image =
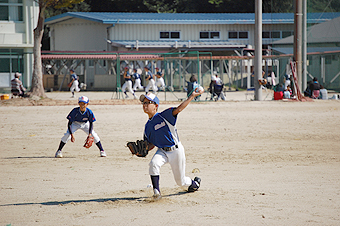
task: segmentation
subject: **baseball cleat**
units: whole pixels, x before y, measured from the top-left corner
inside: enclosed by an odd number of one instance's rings
[[[188,192],[193,192],[197,191],[200,186],[201,180],[199,177],[195,177],[193,181],[193,183],[196,183],[191,185],[188,187]]]
[[[162,197],[159,191],[155,188],[154,191],[153,199],[156,200],[158,200],[162,198]]]
[[[100,156],[102,157],[106,157],[107,156],[105,151],[100,151]]]
[[[62,155],[62,151],[60,150],[58,150],[55,155],[56,158],[62,158],[63,156]]]

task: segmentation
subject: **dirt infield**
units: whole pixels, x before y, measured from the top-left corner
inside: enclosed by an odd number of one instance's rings
[[[108,156],[102,159],[96,146],[86,149],[81,147],[87,135],[80,131],[75,134],[76,143],[68,142],[64,148],[64,158],[56,159],[54,155],[67,124],[66,116],[76,105],[76,100],[69,98],[68,94],[60,94],[37,104],[27,100],[27,105],[15,100],[6,104],[2,101],[0,107],[1,122],[0,173],[0,225],[179,225],[338,225],[340,221],[340,100],[318,100],[311,102],[261,101],[244,101],[244,94],[235,100],[223,102],[208,102],[192,103],[178,116],[177,127],[180,139],[186,150],[187,165],[186,172],[192,178],[198,176],[202,178],[202,185],[198,192],[187,193],[175,184],[169,165],[162,166],[160,183],[163,200],[151,202],[152,191],[149,186],[148,164],[154,151],[145,158],[138,158],[131,155],[125,146],[126,142],[142,138],[144,125],[147,117],[137,100],[112,100],[109,93],[104,97],[91,96],[89,108],[93,111],[97,119],[93,126],[100,137]],[[179,102],[167,102],[161,100],[160,111],[172,106],[177,106]]]

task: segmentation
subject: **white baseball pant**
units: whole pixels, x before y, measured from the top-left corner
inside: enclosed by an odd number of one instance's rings
[[[185,176],[185,167],[186,161],[184,149],[183,145],[179,142],[178,144],[178,148],[173,147],[173,151],[163,151],[165,150],[159,148],[153,157],[149,164],[149,173],[151,176],[155,176],[160,175],[160,168],[166,163],[170,163],[171,167],[175,181],[176,181],[177,185],[185,187],[189,186],[193,183],[192,182],[191,178]]]
[[[127,81],[126,80],[122,87],[122,90],[124,93],[126,89],[133,94],[134,94],[134,91],[132,89],[132,81],[130,80]]]
[[[73,134],[79,129],[83,130],[88,136],[89,133],[89,127],[90,123],[89,122],[83,123],[85,122],[73,122],[70,127],[71,130]],[[71,138],[71,136],[68,130],[67,131],[62,138],[61,137],[62,142],[67,143]],[[100,139],[99,137],[93,129],[92,130],[92,134],[94,138],[94,142],[97,143],[101,140]]]
[[[144,88],[141,84],[141,80],[139,79],[135,79],[133,87],[133,90],[141,89],[145,89]]]
[[[148,92],[150,89],[151,87],[153,91],[156,92],[158,91],[158,89],[156,85],[155,86],[155,82],[154,79],[150,79],[148,84],[146,88],[145,87],[145,92]]]
[[[70,86],[70,91],[73,92],[75,91],[78,92],[80,91],[80,89],[78,85],[79,85],[79,81],[78,80],[74,80],[71,87]]]
[[[162,76],[161,78],[157,78],[156,85],[158,87],[164,88],[165,86],[164,78]]]

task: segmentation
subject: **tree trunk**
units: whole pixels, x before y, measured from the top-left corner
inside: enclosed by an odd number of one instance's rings
[[[45,7],[43,1],[39,1],[39,13],[37,26],[34,30],[34,44],[33,51],[34,63],[33,67],[32,84],[30,92],[31,92],[31,96],[36,96],[44,98],[46,97],[44,90],[43,83],[42,63],[41,58],[41,43],[43,35],[44,29],[44,21],[45,17],[44,13],[46,6]]]

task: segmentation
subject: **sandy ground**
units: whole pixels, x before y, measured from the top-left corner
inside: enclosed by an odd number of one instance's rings
[[[76,143],[68,142],[64,149],[64,158],[56,159],[54,155],[67,124],[66,116],[76,104],[76,100],[70,100],[69,93],[47,93],[50,99],[31,106],[19,100],[1,101],[0,110],[1,119],[0,128],[1,141],[0,152],[0,225],[197,225],[340,225],[340,118],[340,100],[304,102],[270,101],[245,101],[245,93],[240,93],[233,98],[231,92],[226,102],[206,102],[192,103],[178,116],[177,127],[180,138],[186,150],[187,163],[186,174],[192,178],[198,176],[202,178],[201,188],[196,193],[187,193],[175,184],[169,164],[162,167],[160,184],[163,197],[160,201],[152,202],[152,189],[146,187],[150,184],[148,165],[154,150],[145,158],[139,158],[131,155],[125,146],[126,142],[141,138],[147,117],[139,103],[133,100],[111,100],[112,93],[86,93],[90,98],[90,106],[97,119],[93,127],[100,137],[108,156],[102,159],[96,146],[86,149],[81,146],[87,135],[80,131],[75,134]],[[160,111],[172,106],[177,106],[180,102],[165,102],[161,100]]]

